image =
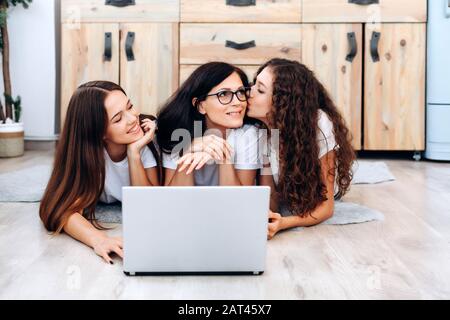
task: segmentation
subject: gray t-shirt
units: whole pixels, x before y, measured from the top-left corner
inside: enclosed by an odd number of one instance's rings
[[[261,168],[258,146],[258,131],[256,127],[252,125],[247,124],[242,127],[237,129],[232,129],[228,131],[229,133],[226,140],[230,144],[234,151],[233,158],[234,168],[240,170],[256,170]],[[203,168],[194,172],[194,184],[197,186],[219,186],[219,169],[217,163],[207,163]],[[165,168],[176,170],[177,166],[176,162],[179,158],[178,154],[169,154],[163,153],[162,160],[164,169]]]

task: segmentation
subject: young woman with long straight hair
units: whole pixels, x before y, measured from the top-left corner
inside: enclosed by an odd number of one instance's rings
[[[202,186],[225,185],[251,185],[255,183],[256,171],[260,167],[258,155],[258,143],[256,127],[246,122],[245,116],[249,91],[247,75],[240,69],[224,62],[210,62],[197,68],[162,109],[158,117],[158,144],[163,154],[163,165],[165,169],[165,185],[197,185]],[[177,134],[181,129],[186,135],[181,142]]]
[[[81,85],[72,96],[68,108],[65,123],[57,147],[52,174],[40,205],[40,217],[47,230],[56,233],[64,232],[72,237],[93,248],[95,252],[112,265],[111,252],[123,257],[121,238],[109,238],[95,219],[95,209],[98,201],[109,203],[122,200],[121,188],[128,185],[145,186],[159,185],[159,173],[154,146],[147,147],[154,137],[155,123],[149,119],[143,119],[141,124],[139,112],[135,109],[122,88],[114,83],[102,81],[95,81]]]
[[[278,145],[269,145],[260,178],[260,184],[271,186],[272,196],[268,237],[272,238],[278,231],[299,226],[310,226],[325,221],[333,215],[335,195],[342,196],[348,191],[352,178],[351,166],[356,156],[350,142],[351,138],[344,120],[322,84],[317,80],[312,71],[299,62],[282,59],[272,59],[259,68],[252,88],[247,115],[263,122],[270,132],[276,128],[279,134]]]

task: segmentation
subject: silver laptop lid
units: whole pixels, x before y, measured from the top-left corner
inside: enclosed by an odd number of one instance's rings
[[[250,186],[252,187],[123,187],[123,204],[124,268],[125,273],[223,273],[260,272],[264,271],[266,252],[268,213],[270,193],[270,187]]]

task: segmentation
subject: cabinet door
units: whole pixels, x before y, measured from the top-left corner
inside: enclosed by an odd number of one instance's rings
[[[425,105],[425,63],[426,41],[426,24],[394,24],[366,25],[365,76],[364,123],[364,149],[371,150],[414,150],[419,151],[424,149]]]
[[[71,97],[73,93],[80,84],[90,81],[97,80],[108,80],[117,83],[119,82],[119,24],[62,24],[61,67],[61,128],[63,125],[68,105]]]
[[[120,75],[121,79],[120,83],[133,103],[141,113],[146,114],[156,115],[158,109],[170,96],[178,87],[178,23],[147,23],[143,24],[121,24],[121,48]]]
[[[362,24],[305,24],[302,28],[302,62],[312,70],[327,89],[335,104],[343,116],[350,131],[353,137],[352,143],[354,148],[358,150],[361,149],[361,129],[362,99],[361,95],[362,87],[362,49],[363,44],[362,35]]]

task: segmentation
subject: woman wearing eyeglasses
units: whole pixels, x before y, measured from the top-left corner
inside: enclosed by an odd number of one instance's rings
[[[191,185],[204,186],[227,185],[253,185],[256,177],[256,170],[260,168],[258,153],[258,134],[256,129],[245,117],[249,90],[247,77],[241,69],[223,62],[210,62],[197,68],[165,105],[158,116],[158,132],[157,139],[159,147],[163,154],[163,166],[165,170],[165,185]]]

